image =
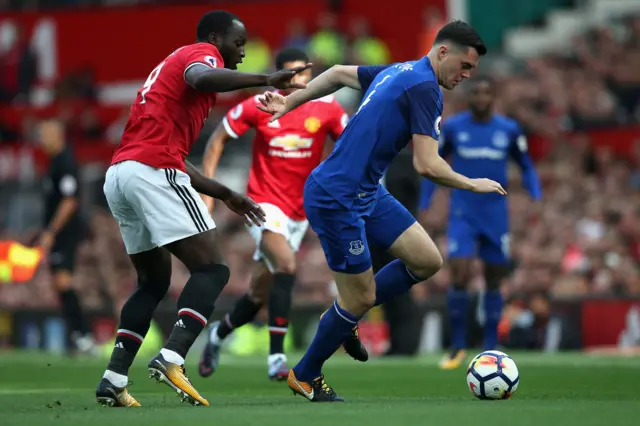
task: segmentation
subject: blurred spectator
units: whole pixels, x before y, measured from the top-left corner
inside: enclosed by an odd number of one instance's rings
[[[250,37],[245,46],[245,57],[242,63],[238,64],[238,70],[243,72],[256,73],[265,73],[270,68],[272,64],[270,47],[264,40],[258,37]]]
[[[351,21],[350,35],[351,41],[351,63],[366,65],[377,65],[390,63],[391,59],[389,50],[385,42],[371,34],[369,23],[365,18],[359,17]]]
[[[115,145],[119,144],[127,122],[129,117],[130,109],[127,107],[122,109],[121,113],[115,121],[108,126],[106,133],[106,137],[108,141]]]
[[[310,39],[308,48],[310,56],[315,65],[320,69],[328,68],[336,64],[340,64],[345,62],[345,41],[343,35],[337,30],[337,19],[335,14],[329,12],[325,12],[320,15],[318,19],[318,30]]]
[[[0,120],[0,146],[4,143],[12,143],[17,141],[19,135],[13,130]]]
[[[7,50],[0,52],[0,101],[8,102],[15,101],[26,104],[29,100],[29,96],[36,80],[36,58],[22,27],[16,24],[14,37]]]
[[[307,49],[307,45],[309,41],[309,37],[307,31],[305,22],[301,19],[294,19],[289,21],[287,25],[287,33],[283,42],[283,47],[296,47],[305,50]]]
[[[423,22],[422,32],[418,34],[418,48],[417,57],[425,56],[431,49],[437,33],[441,27],[445,25],[446,21],[440,9],[434,6],[429,6],[424,9],[422,18]]]

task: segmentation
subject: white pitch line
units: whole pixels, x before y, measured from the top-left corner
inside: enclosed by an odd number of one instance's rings
[[[81,392],[85,392],[85,389],[61,388],[44,388],[46,389],[38,388],[11,388],[0,388],[0,395],[28,394],[39,394],[58,393]]]

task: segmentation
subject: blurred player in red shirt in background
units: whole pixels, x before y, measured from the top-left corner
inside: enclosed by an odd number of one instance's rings
[[[206,176],[213,177],[226,141],[237,138],[251,128],[256,128],[247,194],[260,205],[266,214],[266,223],[260,227],[250,227],[249,232],[258,245],[254,258],[258,264],[249,290],[237,303],[234,310],[226,315],[223,321],[211,323],[209,341],[202,354],[199,371],[204,378],[210,375],[218,368],[221,343],[234,329],[252,321],[264,304],[268,304],[270,343],[268,361],[268,377],[273,380],[285,380],[288,374],[287,359],[284,353],[284,338],[287,331],[296,269],[295,255],[308,228],[308,223],[303,206],[303,190],[305,182],[311,171],[321,162],[327,135],[335,141],[347,125],[348,117],[333,95],[329,95],[301,106],[285,117],[270,123],[271,116],[257,109],[258,96],[248,98],[230,110],[214,132],[206,149],[203,168]],[[306,64],[309,56],[298,48],[286,48],[276,57],[276,66],[278,70]],[[356,359],[366,361],[367,355],[354,330],[352,337],[344,344],[345,350]],[[293,82],[305,84],[311,79],[311,69],[294,76]],[[204,197],[209,209],[213,208],[213,199]],[[291,93],[294,88],[282,92]]]

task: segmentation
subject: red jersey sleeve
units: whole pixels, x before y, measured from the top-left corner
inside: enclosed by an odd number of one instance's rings
[[[223,119],[223,125],[227,133],[234,138],[238,138],[252,127],[256,127],[258,124],[258,116],[261,112],[256,108],[257,102],[256,97],[250,97],[229,110]]]
[[[340,104],[334,99],[332,105],[331,118],[329,122],[329,133],[335,142],[341,134],[347,125],[349,120],[349,117]]]
[[[209,43],[198,43],[187,48],[186,48],[183,54],[184,58],[184,75],[193,66],[201,64],[213,68],[223,68],[224,64],[223,60],[217,48]]]

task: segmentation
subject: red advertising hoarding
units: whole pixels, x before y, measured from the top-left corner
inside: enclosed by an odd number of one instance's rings
[[[640,302],[627,300],[587,300],[582,303],[582,346],[587,349],[591,348],[615,346],[621,347],[637,345],[636,340],[640,330]]]
[[[94,68],[99,83],[107,83],[143,79],[156,64],[175,48],[194,41],[197,22],[203,13],[212,9],[229,10],[243,19],[250,35],[260,36],[273,48],[281,46],[287,32],[287,23],[297,18],[304,20],[311,31],[315,31],[318,18],[326,9],[326,0],[293,1],[289,0],[274,0],[263,2],[216,3],[212,5],[147,6],[102,8],[63,12],[3,14],[0,18],[0,38],[6,37],[17,25],[21,25],[37,51],[40,81],[45,83],[87,66]],[[339,16],[339,23],[346,29],[351,18],[361,16],[367,18],[372,25],[373,32],[388,43],[394,60],[408,60],[416,57],[417,37],[421,28],[422,10],[430,4],[444,8],[444,0],[403,0],[402,7],[392,3],[376,3],[374,7],[360,0],[345,0],[344,10]]]

